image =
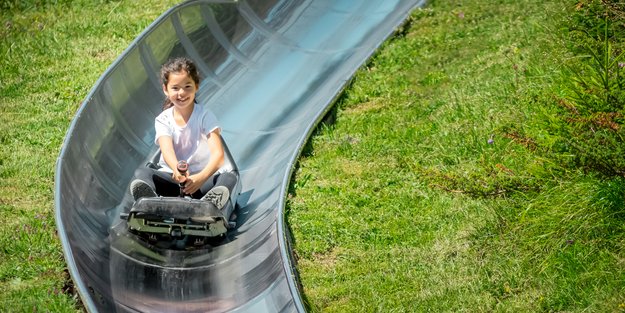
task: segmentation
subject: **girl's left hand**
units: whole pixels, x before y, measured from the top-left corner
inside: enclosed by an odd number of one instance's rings
[[[193,194],[201,188],[205,181],[200,175],[194,174],[196,175],[191,175],[187,177],[185,184],[184,191],[187,194]]]

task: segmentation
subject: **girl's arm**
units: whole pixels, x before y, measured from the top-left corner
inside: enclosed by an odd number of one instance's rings
[[[220,130],[216,129],[215,131],[211,132],[208,138],[208,146],[210,153],[210,159],[206,166],[199,172],[189,176],[184,189],[185,193],[192,194],[199,190],[204,183],[224,164],[224,152],[220,136]]]
[[[158,143],[164,160],[167,164],[173,171],[172,178],[176,181],[180,183],[186,181],[186,176],[181,175],[177,170],[177,166],[178,160],[173,147],[173,139],[169,136],[160,136],[158,139]]]

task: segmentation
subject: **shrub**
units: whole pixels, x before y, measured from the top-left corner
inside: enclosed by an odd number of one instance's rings
[[[562,139],[568,142],[564,146],[575,155],[576,163],[586,169],[596,171],[611,176],[616,175],[625,176],[625,133],[623,129],[625,110],[625,93],[623,89],[625,82],[625,5],[617,2],[604,0],[600,1],[580,2],[577,6],[578,11],[568,20],[570,49],[576,57],[570,59],[565,72],[567,82],[566,95],[559,101],[564,113],[559,119],[568,126],[563,128]]]

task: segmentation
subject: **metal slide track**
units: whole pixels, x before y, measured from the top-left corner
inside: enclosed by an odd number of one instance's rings
[[[70,273],[86,307],[91,312],[304,312],[283,213],[288,185],[295,162],[310,134],[354,73],[423,0],[203,0],[185,2],[168,10],[140,35],[97,81],[69,127],[56,167],[55,184],[55,203],[57,227]],[[118,214],[128,211],[132,203],[128,190],[132,173],[155,152],[153,120],[160,111],[164,97],[158,78],[159,66],[172,56],[188,56],[196,61],[203,79],[198,96],[199,103],[209,106],[219,118],[224,130],[222,134],[240,170],[242,189],[238,201],[237,227],[221,242],[209,248],[192,251],[157,249],[135,240],[126,231]]]

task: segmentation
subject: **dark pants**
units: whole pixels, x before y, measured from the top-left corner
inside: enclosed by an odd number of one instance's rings
[[[148,167],[140,167],[135,172],[135,179],[139,179],[144,181],[150,185],[156,192],[159,196],[176,197],[180,195],[180,188],[178,183],[172,179],[172,175],[173,174]],[[237,182],[237,177],[232,171],[219,174],[215,174],[208,179],[201,187],[198,191],[191,195],[194,198],[198,199],[205,195],[208,191],[217,186],[225,186],[231,194]]]

